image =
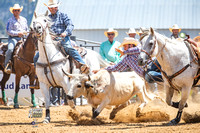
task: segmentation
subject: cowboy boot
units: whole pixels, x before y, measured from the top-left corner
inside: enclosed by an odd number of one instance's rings
[[[12,72],[12,63],[10,59],[6,65],[5,64],[4,72],[8,74],[11,74]]]
[[[85,64],[83,64],[79,63],[81,64],[80,69],[81,74],[84,73],[84,74],[88,74],[89,72],[89,67]]]
[[[38,78],[39,77],[35,76],[34,84],[29,86],[30,89],[40,89]]]

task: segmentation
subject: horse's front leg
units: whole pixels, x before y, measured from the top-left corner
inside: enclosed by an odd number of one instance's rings
[[[166,85],[164,85],[164,87],[166,91],[166,102],[169,106],[173,106],[172,99],[174,93],[174,89],[173,88]]]
[[[0,85],[2,93],[2,99],[4,103],[4,105],[7,105],[7,101],[5,91],[5,87],[6,83],[10,77],[10,74],[8,74],[4,72],[3,73],[3,77],[0,83]]]
[[[31,94],[31,102],[33,105],[33,107],[36,107],[37,105],[35,99],[34,89],[32,88],[30,88]],[[32,85],[34,84],[35,76],[34,74],[33,74],[29,76],[29,82],[30,80],[29,84]]]
[[[17,73],[15,79],[16,84],[15,89],[14,103],[14,108],[19,108],[18,99],[18,93],[20,88],[20,84],[21,76],[20,77]]]
[[[40,82],[40,87],[42,92],[45,99],[45,104],[46,112],[46,116],[44,120],[43,119],[43,123],[49,123],[50,121],[50,108],[49,110],[50,102],[50,88],[49,90],[50,86],[42,82]]]
[[[181,93],[182,91],[181,98],[180,102],[178,102],[178,108],[179,108],[176,118],[170,121],[169,125],[175,125],[179,123],[181,119],[183,109],[185,109],[183,108],[188,106],[186,102],[189,96],[191,88],[189,90],[188,87],[183,87]]]

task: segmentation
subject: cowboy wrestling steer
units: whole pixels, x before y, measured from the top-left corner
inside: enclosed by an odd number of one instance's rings
[[[144,81],[139,75],[134,72],[114,72],[110,73],[106,70],[100,70],[98,73],[94,74],[90,77],[82,75],[74,75],[70,74],[68,75],[72,77],[71,84],[71,88],[68,93],[68,98],[72,99],[81,95],[84,95],[87,99],[89,104],[91,104],[93,108],[93,118],[96,118],[104,108],[108,105],[118,105],[122,104],[126,102],[136,94],[137,94],[140,99],[142,103],[137,110],[136,114],[138,117],[140,113],[143,108],[147,103],[148,102],[146,98],[152,100],[159,97],[157,97],[151,93],[151,95],[147,94]]]

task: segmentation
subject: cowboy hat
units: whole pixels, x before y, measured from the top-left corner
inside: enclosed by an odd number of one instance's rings
[[[109,28],[108,30],[104,32],[104,34],[107,38],[109,36],[106,34],[110,33],[114,33],[116,38],[118,35],[118,34],[117,30],[112,29],[114,28]]]
[[[49,0],[48,3],[48,5],[44,3],[44,5],[50,8],[54,7],[58,7],[60,4],[61,3],[56,0]]]
[[[179,33],[181,31],[181,27],[180,29],[179,26],[176,24],[174,24],[171,29],[170,27],[169,29],[171,33],[173,29],[179,29]]]
[[[122,47],[127,44],[134,44],[136,47],[139,43],[139,42],[133,38],[129,37],[125,37],[123,41],[119,47],[119,48]]]
[[[22,9],[23,11],[23,6],[19,7],[21,6],[18,4],[14,4],[14,6],[12,7],[10,7],[10,11],[13,15],[13,10],[15,10],[19,9],[21,13]]]
[[[127,35],[132,34],[134,34],[135,33],[136,35],[136,32],[134,28],[130,28],[128,32],[126,32]]]

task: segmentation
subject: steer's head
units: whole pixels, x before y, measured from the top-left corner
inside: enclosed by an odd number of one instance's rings
[[[91,77],[87,75],[76,75],[70,74],[71,79],[72,78],[70,82],[71,86],[71,87],[67,95],[68,99],[73,99],[81,96],[82,95],[87,96],[88,94],[92,95],[96,95],[100,92],[103,92],[103,88],[105,87],[104,83],[101,83],[105,81],[102,81],[106,79],[100,77],[102,76],[99,75],[103,75],[98,73],[91,76]]]

